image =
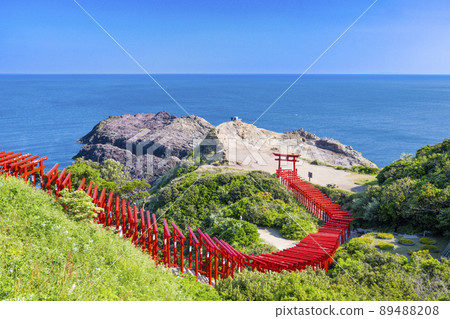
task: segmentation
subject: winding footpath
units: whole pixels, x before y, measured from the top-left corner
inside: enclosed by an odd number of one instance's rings
[[[352,219],[351,215],[309,183],[298,176],[295,166],[296,156],[276,153],[278,160],[294,161],[294,169],[277,169],[277,175],[280,180],[310,212],[325,222],[317,233],[309,234],[294,246],[270,254],[248,255],[238,251],[222,240],[210,236],[199,229],[195,231],[188,226],[186,237],[173,221],[170,225],[165,218],[161,219],[148,211],[140,210],[125,199],[100,189],[91,181],[82,180],[77,190],[83,190],[91,197],[94,204],[102,209],[94,221],[121,234],[124,238],[131,241],[154,260],[157,266],[162,263],[165,267],[178,269],[182,272],[190,272],[198,278],[208,278],[209,284],[219,279],[225,279],[237,272],[241,272],[246,267],[263,272],[288,270],[289,271],[302,270],[308,267],[321,268],[327,270],[339,245],[349,238]],[[58,172],[59,164],[44,173],[46,157],[35,155],[0,151],[0,174],[22,178],[59,199],[61,189],[72,190],[71,173],[64,169]]]

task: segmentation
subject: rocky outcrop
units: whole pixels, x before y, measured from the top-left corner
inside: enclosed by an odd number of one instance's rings
[[[145,178],[151,182],[156,179],[178,163],[181,158],[188,156],[193,149],[193,144],[196,140],[203,139],[213,126],[204,119],[192,115],[180,117],[164,112],[154,113],[141,113],[133,115],[112,116],[102,121],[94,127],[92,131],[78,141],[84,145],[82,149],[74,158],[83,158],[101,162],[109,158],[117,160],[126,166],[134,178]]]
[[[337,140],[327,137],[319,137],[311,133],[301,130],[293,131],[283,134],[282,138],[295,139],[298,146],[294,150],[298,150],[298,154],[301,154],[303,157],[324,162],[325,163],[337,166],[349,167],[354,166],[358,166],[377,167],[377,165],[369,160],[363,157],[361,153],[352,148],[351,146],[342,144]]]
[[[376,167],[376,164],[363,157],[361,153],[355,150],[350,146],[345,145],[336,140],[326,137],[322,138],[303,130],[292,131],[285,133],[279,133],[266,130],[237,120],[223,123],[216,127],[214,134],[210,133],[209,136],[216,136],[218,142],[217,153],[227,159],[230,164],[235,165],[253,167],[268,165],[272,166],[273,162],[273,152],[287,153],[292,154],[301,154],[302,158],[320,161],[331,165],[347,167],[356,166],[361,166]]]
[[[274,164],[273,152],[301,154],[302,157],[327,163],[332,165],[348,167],[353,166],[364,166],[377,167],[374,163],[366,159],[358,152],[351,147],[327,137],[321,138],[311,133],[301,130],[284,133],[272,132],[238,120],[224,123],[214,127],[204,119],[192,115],[180,117],[164,112],[154,113],[143,113],[132,115],[112,116],[102,121],[94,127],[92,131],[78,141],[84,144],[82,149],[74,158],[80,157],[100,162],[110,158],[119,161],[127,167],[134,178],[144,178],[152,182],[165,173],[193,151],[193,145],[201,140],[205,139],[199,153],[208,160],[202,162],[245,166],[259,169],[261,165]],[[270,171],[275,170],[270,167]]]

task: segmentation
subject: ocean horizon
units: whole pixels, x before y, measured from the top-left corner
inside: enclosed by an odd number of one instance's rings
[[[319,136],[328,136],[351,146],[381,167],[399,159],[402,153],[413,153],[422,146],[437,143],[450,136],[450,75],[414,75],[306,74],[254,125],[278,132],[285,132],[302,128]],[[0,149],[44,155],[49,158],[49,165],[57,162],[66,167],[81,147],[76,141],[87,133],[101,120],[111,115],[116,115],[166,111],[179,116],[186,115],[146,74],[1,74],[0,79]],[[238,116],[248,123],[253,123],[298,76],[297,74],[152,74],[154,78],[191,114],[202,117],[214,125],[227,121],[233,116]]]

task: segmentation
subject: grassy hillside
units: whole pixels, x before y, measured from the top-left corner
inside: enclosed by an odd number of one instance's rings
[[[186,278],[177,277],[163,269],[156,269],[154,263],[131,244],[120,238],[111,231],[105,230],[101,226],[87,222],[76,222],[68,218],[52,197],[30,187],[20,180],[0,177],[0,300],[158,300],[218,300],[218,294],[212,287],[195,282],[195,278],[190,276]]]

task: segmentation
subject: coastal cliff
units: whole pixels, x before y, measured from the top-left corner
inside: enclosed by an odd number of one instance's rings
[[[274,166],[273,152],[301,154],[302,158],[310,160],[317,160],[331,165],[347,167],[358,166],[376,167],[376,165],[362,156],[360,152],[331,138],[325,137],[319,137],[311,133],[301,130],[279,133],[263,129],[237,120],[223,123],[215,127],[204,119],[193,115],[178,117],[165,112],[160,112],[156,114],[150,113],[129,114],[118,116],[112,116],[100,122],[85,136],[78,141],[85,145],[74,158],[83,158],[101,162],[110,158],[118,161],[127,166],[133,178],[144,178],[152,182],[164,174],[192,152],[195,144],[202,140],[207,147],[213,150],[215,161],[252,169],[258,168],[262,165]]]
[[[203,139],[213,126],[204,119],[192,115],[180,117],[164,112],[154,113],[141,113],[133,115],[127,114],[119,116],[111,116],[97,124],[90,132],[78,141],[85,145],[74,158],[83,158],[101,162],[109,158],[119,161],[126,166],[134,178],[144,178],[152,182],[173,167],[183,158],[190,154],[193,148],[193,141]]]
[[[283,133],[279,133],[259,128],[251,124],[237,120],[223,123],[216,127],[214,133],[220,143],[223,155],[229,162],[233,162],[238,165],[262,165],[273,162],[273,152],[293,154],[301,154],[302,158],[318,161],[335,166],[350,167],[355,166],[378,167],[374,163],[363,157],[361,153],[355,150],[350,146],[342,144],[338,141],[328,137],[319,137],[302,129]],[[229,138],[233,138],[232,142]]]

